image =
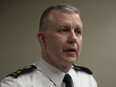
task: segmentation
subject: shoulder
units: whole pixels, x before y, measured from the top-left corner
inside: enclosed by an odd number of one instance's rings
[[[33,84],[31,82],[33,74],[34,76],[37,70],[36,69],[37,67],[33,65],[28,65],[30,66],[27,66],[23,68],[19,69],[16,71],[8,75],[2,80],[1,79],[0,86],[1,87],[28,87],[31,85],[29,84]]]
[[[73,66],[75,67],[73,67],[75,71],[79,71],[84,72],[88,74],[92,75],[93,73],[89,68],[81,66],[78,66],[74,64]]]
[[[73,72],[74,70],[73,77],[75,80],[75,84],[77,81],[77,79],[80,80],[80,83],[77,84],[82,84],[86,87],[86,86],[91,87],[97,87],[97,83],[92,74],[93,74],[91,70],[86,67],[74,65],[73,70],[74,68]]]
[[[16,71],[8,75],[7,76],[7,77],[10,76],[14,78],[16,78],[20,76],[21,75],[27,74],[33,72],[37,67],[34,65],[30,65],[28,66],[27,66],[23,68],[19,69]]]

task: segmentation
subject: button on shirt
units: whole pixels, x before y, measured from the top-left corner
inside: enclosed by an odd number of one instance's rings
[[[0,84],[0,87],[65,87],[65,82],[64,84],[63,79],[66,73],[63,72],[51,65],[45,61],[41,58],[39,62],[33,63],[33,65],[34,65],[38,68],[33,71],[28,73],[26,73],[21,75],[16,78],[9,76],[2,80]],[[95,80],[92,75],[88,74],[85,72],[80,71],[76,71],[73,69],[73,65],[72,67],[69,71],[68,73],[72,78],[72,83],[73,87],[97,87],[96,81]]]

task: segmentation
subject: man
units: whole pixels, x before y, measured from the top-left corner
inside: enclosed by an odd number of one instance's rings
[[[96,81],[94,79],[90,70],[84,67],[78,66],[75,65],[75,63],[78,59],[79,58],[82,44],[82,37],[83,25],[81,20],[79,11],[74,7],[70,5],[64,4],[60,4],[62,5],[51,6],[45,10],[41,17],[40,22],[40,29],[38,35],[38,39],[40,43],[41,47],[41,51],[42,57],[41,57],[39,62],[33,64],[17,71],[9,75],[3,80],[1,81],[0,86],[1,87],[97,87]]]

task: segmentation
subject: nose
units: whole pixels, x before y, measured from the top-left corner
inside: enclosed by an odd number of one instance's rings
[[[70,32],[70,34],[68,38],[68,42],[69,44],[73,44],[77,42],[77,37],[75,33],[76,32]]]

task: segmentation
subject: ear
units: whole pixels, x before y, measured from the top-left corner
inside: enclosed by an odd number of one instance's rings
[[[40,31],[37,35],[37,37],[41,45],[41,46],[45,46],[45,37],[43,33],[41,32]]]

